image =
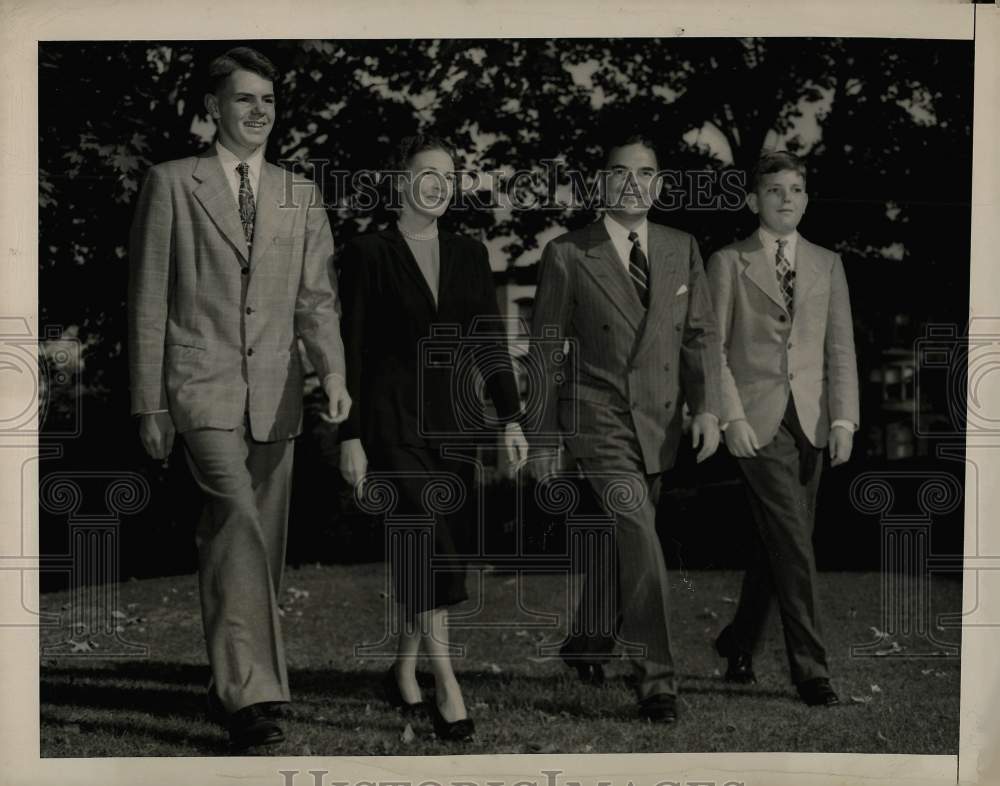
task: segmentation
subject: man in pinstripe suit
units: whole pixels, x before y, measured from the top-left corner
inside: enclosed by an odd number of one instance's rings
[[[333,239],[318,188],[263,160],[264,147],[275,118],[274,66],[254,49],[236,48],[211,62],[206,106],[218,128],[217,142],[203,154],[156,165],[148,174],[139,199],[131,234],[129,302],[129,342],[132,412],[139,417],[140,436],[148,453],[157,460],[169,456],[175,433],[180,433],[192,474],[205,495],[204,513],[196,533],[202,614],[212,676],[209,710],[226,722],[235,748],[280,742],[284,736],[274,717],[276,705],[290,700],[277,601],[283,567],[292,463],[292,438],[301,431],[303,375],[296,339],[300,336],[329,398],[329,418],[341,422],[349,411],[337,298],[331,282]]]
[[[551,241],[544,250],[533,316],[533,336],[540,337],[557,327],[559,336],[574,339],[569,362],[575,366],[574,382],[548,392],[544,422],[536,434],[563,432],[566,446],[614,522],[619,597],[615,598],[614,578],[605,570],[588,570],[573,632],[561,650],[564,660],[589,681],[599,681],[615,642],[640,646],[632,660],[638,672],[639,713],[645,718],[668,723],[676,720],[676,679],[668,631],[667,573],[655,526],[661,474],[672,466],[682,433],[682,408],[685,400],[693,414],[692,437],[701,462],[717,449],[721,355],[711,302],[697,245],[691,235],[646,221],[658,169],[656,154],[648,139],[632,136],[607,150],[606,213],[602,220]],[[554,369],[547,369],[546,379],[554,379]]]

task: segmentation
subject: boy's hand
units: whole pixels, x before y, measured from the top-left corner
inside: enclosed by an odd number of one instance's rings
[[[329,423],[339,424],[345,421],[349,414],[352,402],[347,390],[344,378],[340,374],[330,373],[323,381],[323,387],[328,399],[327,412],[320,414],[321,419]]]
[[[831,461],[831,467],[835,467],[848,461],[851,455],[853,442],[853,432],[842,426],[836,426],[831,429],[829,443],[829,450]]]
[[[731,454],[736,457],[743,458],[755,457],[759,446],[757,436],[747,420],[742,419],[729,422],[725,432],[726,444]]]
[[[147,453],[152,459],[162,461],[167,459],[171,453],[175,437],[175,427],[168,411],[140,415],[139,434],[143,446]]]
[[[696,449],[701,441],[702,446],[696,457],[696,463],[700,463],[714,454],[718,447],[720,439],[720,433],[718,419],[715,415],[708,413],[701,413],[694,416],[692,424],[692,447]]]

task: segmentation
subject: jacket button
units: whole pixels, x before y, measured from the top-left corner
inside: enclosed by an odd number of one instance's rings
[[[790,340],[787,345],[787,348],[790,349],[793,347],[793,344]]]
[[[664,370],[669,371],[670,367],[670,364],[668,363],[667,362],[664,366]]]
[[[603,326],[602,324],[602,328],[604,331],[608,331],[610,329],[608,324],[604,324]]]
[[[780,316],[779,314],[779,321],[783,323],[787,321],[787,317],[785,314],[781,314]]]
[[[794,373],[789,373],[788,377],[790,381],[791,380],[794,380]]]
[[[245,311],[246,314],[249,315],[253,313],[253,308],[248,306]]]
[[[246,353],[248,357],[253,355],[255,353],[254,352],[253,348],[249,348]]]
[[[667,401],[665,404],[665,408],[668,409],[669,409],[672,407],[673,403],[672,401]]]
[[[241,270],[241,274],[245,276],[249,275],[249,268],[247,267],[242,267]]]

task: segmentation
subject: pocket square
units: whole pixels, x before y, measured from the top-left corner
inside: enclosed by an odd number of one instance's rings
[[[688,288],[686,284],[682,284],[679,288],[675,294],[675,296],[679,296],[686,293],[688,290]]]

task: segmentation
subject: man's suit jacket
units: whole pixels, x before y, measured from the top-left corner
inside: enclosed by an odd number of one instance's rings
[[[774,260],[769,257],[756,233],[713,254],[706,266],[723,346],[722,422],[746,418],[763,447],[776,436],[791,394],[803,432],[815,447],[826,446],[831,422],[839,418],[860,423],[858,381],[850,304],[846,279],[840,256],[800,237],[797,242],[792,316],[788,312],[778,286]]]
[[[543,253],[534,308],[532,333],[548,385],[540,434],[561,433],[574,457],[592,456],[601,451],[605,430],[601,423],[605,411],[631,416],[647,473],[659,473],[673,466],[682,429],[682,405],[687,402],[692,412],[719,414],[720,362],[717,333],[703,266],[695,240],[688,234],[650,222],[648,226],[650,301],[646,311],[602,221],[552,240]],[[552,361],[551,340],[538,341],[545,329],[553,330],[571,341],[569,367],[560,370]],[[565,381],[556,387],[559,373]]]
[[[395,227],[359,236],[346,243],[339,265],[348,390],[354,402],[348,418],[341,427],[341,439],[360,438],[364,447],[401,445],[420,446],[467,440],[485,434],[482,408],[475,375],[479,373],[502,421],[511,421],[518,415],[520,404],[486,248],[478,241],[443,231],[439,232],[440,268],[437,303],[402,234]]]
[[[179,432],[206,427],[224,429],[239,427],[248,411],[251,434],[258,441],[274,441],[295,436],[301,430],[303,377],[296,336],[300,336],[318,376],[344,372],[343,347],[339,331],[339,306],[332,281],[333,238],[317,186],[265,161],[259,179],[252,252],[248,249],[232,190],[213,147],[201,155],[162,163],[150,169],[139,198],[131,235],[129,298],[129,341],[132,413],[168,409]]]

